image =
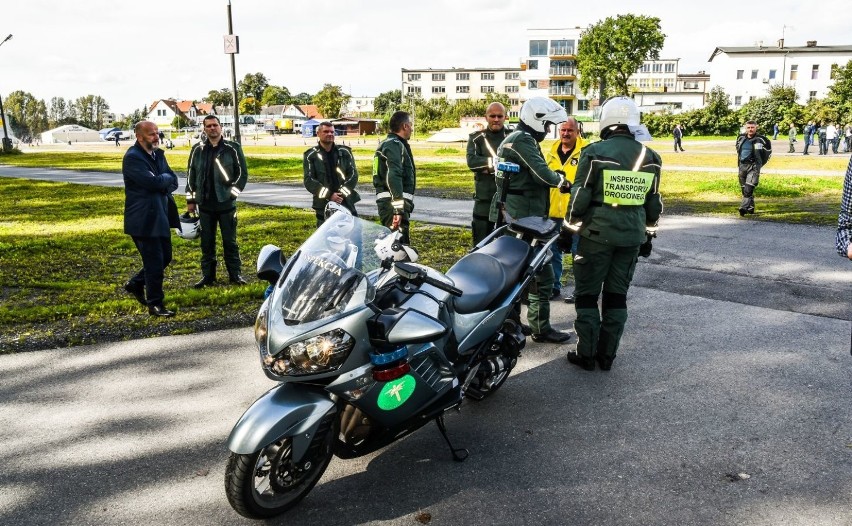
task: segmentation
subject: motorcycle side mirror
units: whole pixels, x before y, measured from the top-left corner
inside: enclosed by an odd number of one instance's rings
[[[272,284],[277,282],[286,263],[286,257],[278,246],[267,244],[261,250],[258,256],[257,263],[257,277]]]
[[[401,262],[396,262],[394,265],[394,272],[404,279],[410,281],[417,279],[421,276],[421,271],[419,268],[409,264]]]

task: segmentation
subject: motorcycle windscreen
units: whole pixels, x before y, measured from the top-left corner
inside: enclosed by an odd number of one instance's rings
[[[375,240],[383,237],[389,232],[386,228],[343,213],[336,213],[327,220],[300,248],[285,275],[281,277],[276,289],[284,322],[288,325],[305,324],[340,314],[363,305],[374,299],[375,290],[367,279],[366,274],[381,264],[372,249]]]

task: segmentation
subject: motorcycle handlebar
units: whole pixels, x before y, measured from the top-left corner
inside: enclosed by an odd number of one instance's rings
[[[453,286],[447,284],[439,280],[432,278],[427,275],[423,276],[423,282],[433,286],[456,297],[461,297],[464,292]]]

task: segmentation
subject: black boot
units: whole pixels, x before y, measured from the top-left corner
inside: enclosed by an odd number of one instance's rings
[[[203,276],[202,279],[193,285],[193,288],[198,289],[215,284],[215,277],[211,276]]]

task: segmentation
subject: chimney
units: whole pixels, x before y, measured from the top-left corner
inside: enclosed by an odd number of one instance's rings
[[[817,47],[817,42],[816,40],[806,41],[806,47]]]
[[[784,40],[783,38],[778,40],[778,47],[783,49],[784,45]]]

